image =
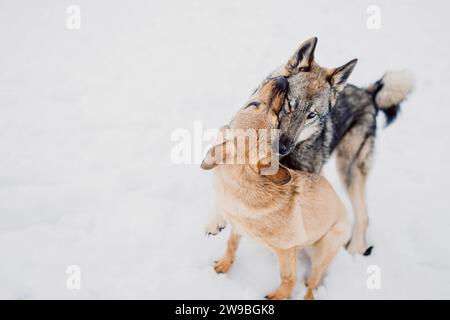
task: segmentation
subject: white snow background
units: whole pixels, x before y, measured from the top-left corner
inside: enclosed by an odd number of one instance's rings
[[[300,43],[312,36],[319,36],[315,59],[324,67],[337,67],[356,57],[360,60],[349,82],[358,85],[367,85],[376,80],[388,69],[409,69],[416,78],[416,90],[403,105],[403,112],[396,122],[384,131],[380,115],[375,161],[368,183],[369,220],[368,243],[375,246],[371,257],[351,256],[343,249],[333,263],[316,295],[320,299],[375,299],[450,298],[450,252],[449,172],[450,154],[449,1],[298,1],[205,1],[90,1],[86,0],[62,1],[4,1],[0,1],[0,298],[15,299],[81,298],[194,299],[259,299],[280,284],[276,256],[249,239],[242,240],[234,266],[228,275],[216,275],[211,264],[224,253],[229,227],[216,237],[205,237],[203,228],[213,197],[211,172],[202,171],[198,165],[176,165],[171,162],[172,132],[181,127],[192,131],[194,120],[201,120],[204,128],[216,128],[226,123],[266,75],[289,58]],[[81,7],[81,30],[68,30],[66,9],[71,3]],[[381,30],[371,30],[366,27],[367,9],[373,3],[381,8]],[[81,290],[68,290],[66,269],[70,264],[81,267]],[[378,265],[381,271],[381,290],[370,290],[366,284],[369,265]],[[299,278],[293,298],[301,299],[305,292],[303,280],[308,269],[308,261],[300,256],[298,270]],[[337,177],[332,158],[325,169],[326,175],[350,208],[348,200]]]

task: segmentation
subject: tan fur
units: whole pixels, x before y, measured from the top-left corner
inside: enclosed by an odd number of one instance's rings
[[[217,273],[227,273],[231,266],[234,261],[235,255],[239,242],[241,236],[232,230],[230,234],[230,238],[229,238],[226,252],[224,256],[218,261],[216,261],[214,268]]]
[[[299,248],[313,248],[312,261],[312,271],[308,281],[308,291],[305,298],[314,299],[313,290],[317,287],[324,272],[340,247],[347,241],[349,230],[344,206],[327,180],[319,175],[290,170],[280,167],[279,172],[272,177],[262,175],[257,166],[249,164],[227,164],[218,166],[215,170],[215,187],[218,197],[217,203],[218,213],[233,227],[225,256],[216,263],[215,268],[216,272],[227,272],[232,264],[241,234],[253,238],[268,248],[277,255],[280,266],[281,283],[278,289],[266,296],[270,299],[286,299],[290,297],[296,282],[296,253]],[[261,104],[257,108],[243,109],[236,115],[230,124],[231,129],[273,129],[278,127],[276,112],[285,97],[273,97],[273,84],[270,79],[253,97],[252,101],[258,100]],[[208,165],[201,166],[208,169],[214,167],[214,159],[209,152],[205,160]],[[258,140],[258,144],[271,142]]]

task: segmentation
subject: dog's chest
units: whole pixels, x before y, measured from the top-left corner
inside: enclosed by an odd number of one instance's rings
[[[240,211],[245,213],[237,214],[233,211],[226,210],[224,215],[226,219],[238,233],[248,236],[263,244],[273,248],[286,249],[305,245],[307,242],[307,236],[302,217],[300,213],[301,209],[297,207],[297,212],[290,214],[283,214],[275,211],[264,214],[260,213],[256,214],[250,211]]]
[[[285,210],[285,208],[280,208],[275,202],[272,206],[255,208],[246,204],[242,201],[233,193],[226,190],[223,185],[218,188],[219,194],[219,207],[222,215],[232,226],[238,233],[248,236],[265,245],[274,248],[287,249],[296,246],[303,246],[307,241],[307,236],[301,212],[301,206],[297,204],[289,210]]]

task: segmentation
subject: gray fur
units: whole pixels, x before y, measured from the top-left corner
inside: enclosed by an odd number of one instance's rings
[[[291,168],[310,172],[319,173],[326,162],[332,153],[350,130],[357,131],[360,137],[375,137],[376,131],[376,118],[378,110],[371,96],[363,90],[352,85],[347,85],[338,97],[335,106],[331,108],[331,112],[322,113],[320,118],[315,125],[315,132],[310,138],[295,145],[290,153],[282,159],[282,163]],[[296,134],[292,131],[284,131],[281,128],[280,143],[289,136],[293,139]],[[341,155],[353,159],[357,154],[346,154],[343,150]],[[327,110],[326,106],[322,105],[322,110]],[[284,114],[280,114],[282,124]],[[298,112],[297,115],[302,113],[304,117],[304,112]],[[347,180],[351,180],[350,176]]]
[[[368,88],[361,88],[344,84],[356,65],[356,59],[338,68],[330,69],[320,67],[314,60],[314,51],[318,38],[311,38],[302,44],[285,66],[270,76],[285,76],[289,83],[289,93],[278,116],[280,133],[279,148],[281,163],[289,168],[319,174],[332,153],[336,151],[337,170],[349,195],[355,216],[355,223],[352,238],[348,246],[349,253],[369,255],[373,247],[366,248],[365,233],[368,222],[365,188],[366,179],[370,169],[377,127],[376,119],[379,109],[385,113],[388,124],[394,120],[398,112],[400,104],[412,90],[412,81],[398,73],[389,73]]]

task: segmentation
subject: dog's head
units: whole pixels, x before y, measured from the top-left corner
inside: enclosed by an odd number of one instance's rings
[[[235,116],[232,120],[229,126],[223,127],[219,132],[218,137],[213,147],[209,149],[201,165],[202,168],[208,170],[220,165],[248,165],[257,173],[265,176],[274,183],[282,185],[288,182],[291,178],[289,170],[279,165],[278,160],[273,152],[273,144],[278,144],[278,114],[283,104],[288,91],[289,84],[285,77],[267,78],[244,106]]]
[[[287,98],[279,113],[279,124],[280,132],[279,151],[280,155],[285,155],[292,151],[297,144],[309,138],[315,133],[320,133],[327,114],[335,104],[338,95],[343,89],[346,81],[352,72],[357,62],[357,59],[352,60],[341,67],[328,69],[319,66],[314,60],[314,53],[317,42],[317,38],[312,38],[303,42],[279,73],[288,78],[290,90]]]

